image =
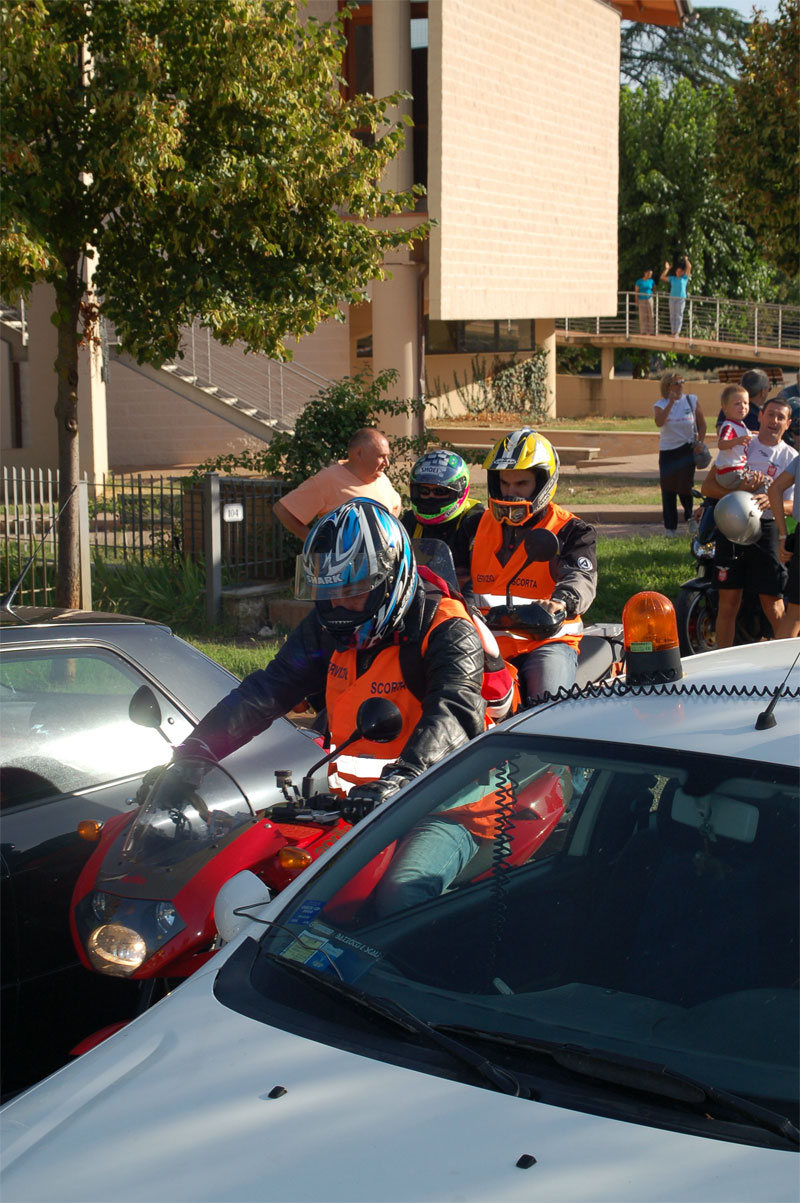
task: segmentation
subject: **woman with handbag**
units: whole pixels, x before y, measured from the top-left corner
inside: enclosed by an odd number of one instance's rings
[[[685,521],[689,524],[690,533],[697,533],[692,516],[693,503],[692,494],[696,466],[709,466],[710,454],[705,446],[706,421],[696,395],[683,393],[683,375],[677,371],[670,371],[662,375],[660,383],[661,398],[654,405],[654,421],[659,430],[659,470],[665,535],[671,538],[677,536],[678,514],[677,502],[680,497]]]

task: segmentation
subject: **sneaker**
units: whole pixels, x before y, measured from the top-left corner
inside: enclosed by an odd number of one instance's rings
[[[677,530],[671,529],[665,529],[664,534],[666,538],[676,538],[678,534]]]
[[[687,521],[687,525],[688,533],[693,537],[697,536],[699,528],[697,521],[693,518],[689,518]]]

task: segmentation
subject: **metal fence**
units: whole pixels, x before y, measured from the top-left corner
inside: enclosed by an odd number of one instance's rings
[[[681,336],[690,340],[746,345],[765,350],[800,350],[800,307],[697,296],[688,296],[686,305]],[[617,313],[613,316],[558,319],[555,328],[569,334],[623,335],[627,339],[639,334],[638,310],[634,292],[623,292],[618,295]],[[654,336],[668,336],[670,332],[669,297],[665,294],[654,294]]]
[[[185,556],[197,561],[207,556],[209,511],[207,478],[104,474],[95,478],[83,477],[87,518],[81,525],[89,554],[113,563],[180,562]],[[55,601],[58,542],[58,473],[47,470],[22,469],[2,467],[2,511],[0,515],[0,580],[3,592],[8,592],[34,551],[35,557],[16,600],[19,604],[52,605]],[[285,530],[273,515],[274,503],[286,489],[282,481],[250,478],[219,478],[221,520],[218,544],[225,583],[233,585],[280,579],[291,574],[293,556],[287,551]],[[226,506],[236,506],[240,519],[225,522]]]

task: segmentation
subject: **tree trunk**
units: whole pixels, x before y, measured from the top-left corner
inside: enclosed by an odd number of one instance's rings
[[[79,504],[77,490],[72,492],[79,479],[78,382],[78,362],[80,305],[83,287],[78,274],[78,257],[68,269],[66,281],[56,286],[56,317],[58,325],[58,350],[55,365],[57,376],[57,398],[55,413],[58,428],[59,482],[58,562],[56,601],[59,607],[79,608],[81,603],[80,586]]]

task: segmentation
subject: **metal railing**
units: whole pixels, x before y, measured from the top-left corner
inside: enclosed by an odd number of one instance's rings
[[[689,340],[744,345],[766,350],[800,350],[800,306],[769,304],[689,295],[686,300],[681,337]],[[634,292],[620,292],[618,296],[617,313],[613,316],[557,319],[555,328],[567,334],[620,335],[627,340],[642,335],[637,304]],[[654,294],[654,337],[670,336],[669,298],[666,294]]]
[[[279,362],[259,353],[246,353],[244,343],[238,342],[226,346],[216,341],[210,331],[196,322],[190,327],[184,328],[180,345],[181,355],[166,364],[179,378],[206,390],[214,390],[219,397],[233,398],[250,407],[261,417],[291,430],[297,417],[314,395],[331,383],[329,379],[300,364]],[[112,323],[105,323],[105,341],[109,347],[121,347]]]
[[[88,556],[98,556],[105,562],[149,564],[166,561],[178,564],[184,557],[202,561],[206,553],[208,512],[203,479],[125,474],[104,474],[95,478],[83,477],[88,520],[81,523]],[[58,512],[59,479],[57,471],[2,467],[2,504],[0,508],[0,593],[10,590],[29,557],[37,553],[16,601],[20,604],[47,605],[55,604],[58,526],[53,524]],[[243,584],[283,578],[291,573],[291,557],[285,546],[286,531],[273,515],[273,506],[287,486],[278,480],[251,478],[219,478],[219,495],[225,519],[225,506],[237,505],[241,520],[222,521],[220,539],[221,567],[227,584]],[[48,531],[39,551],[35,548]]]

